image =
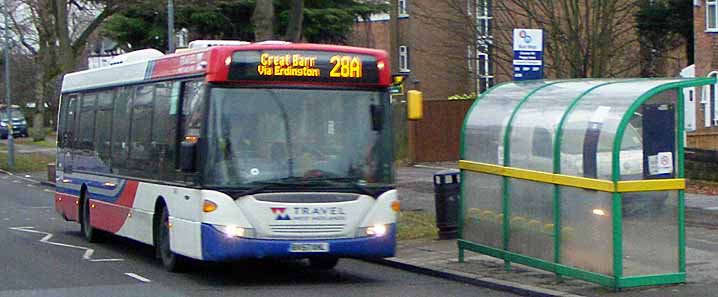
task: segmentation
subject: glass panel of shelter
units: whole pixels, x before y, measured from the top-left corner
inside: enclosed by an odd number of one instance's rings
[[[503,146],[505,127],[513,111],[520,101],[534,89],[546,83],[540,82],[530,82],[526,83],[509,83],[498,86],[475,102],[472,110],[480,111],[469,114],[464,128],[465,134],[462,159],[472,161],[502,165],[504,157]],[[502,224],[503,216],[502,182],[503,178],[499,176],[469,172],[465,172],[462,181],[464,191],[463,238],[493,247],[503,248]]]
[[[678,245],[678,231],[679,226],[678,215],[678,190],[622,193],[624,273],[625,276],[671,273],[679,272]],[[678,90],[672,89],[655,95],[648,100],[634,113],[629,126],[625,132],[621,148],[621,180],[643,179],[641,180],[677,178],[678,116]]]
[[[590,88],[599,85],[601,81],[568,81],[544,86],[533,93],[522,106],[518,108],[512,125],[510,137],[510,166],[550,173],[554,172],[554,136],[559,123],[573,101]],[[554,204],[554,185],[511,178],[509,179],[510,220],[510,240],[509,250],[526,255],[550,261],[554,261]]]

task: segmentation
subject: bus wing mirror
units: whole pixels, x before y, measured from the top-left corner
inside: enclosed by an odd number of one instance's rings
[[[407,118],[410,120],[421,120],[423,117],[423,97],[422,92],[415,90],[409,90],[407,93]]]
[[[183,172],[193,172],[197,169],[195,167],[196,161],[196,142],[181,141],[180,154],[181,158],[180,159],[180,170]]]
[[[381,131],[383,127],[383,107],[380,105],[370,105],[370,109],[372,124],[372,130],[377,131]]]

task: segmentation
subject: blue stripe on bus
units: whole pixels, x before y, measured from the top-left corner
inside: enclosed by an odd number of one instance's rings
[[[60,186],[56,186],[56,192],[64,194],[76,196],[80,196],[80,187],[82,184],[86,184],[93,199],[111,203],[115,202],[119,199],[127,184],[126,180],[120,181],[118,186],[114,187],[109,187],[104,185],[104,182],[100,182],[86,179],[81,179],[74,177],[70,177],[71,182],[68,184],[77,185],[77,189]],[[96,191],[100,189],[105,190],[114,190],[118,192],[112,195],[107,195],[101,194]]]
[[[305,258],[315,256],[325,256],[355,258],[382,258],[394,256],[396,247],[396,224],[391,224],[384,237],[368,237],[344,239],[310,240],[273,240],[238,238],[230,238],[226,236],[211,225],[203,223],[201,227],[202,251],[203,260],[210,261],[220,261],[246,259],[281,258]],[[290,253],[290,246],[292,242],[308,243],[313,242],[324,242],[329,243],[329,252],[315,253]]]

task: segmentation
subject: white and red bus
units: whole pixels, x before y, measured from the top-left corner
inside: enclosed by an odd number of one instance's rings
[[[307,258],[311,266],[327,269],[334,267],[340,257],[365,258],[391,257],[395,252],[396,219],[399,203],[394,185],[393,148],[389,88],[392,81],[386,52],[378,50],[339,46],[271,42],[205,48],[169,55],[156,52],[151,58],[135,61],[142,53],[130,53],[111,66],[68,74],[64,77],[58,124],[57,184],[55,208],[66,220],[78,221],[85,238],[94,242],[102,232],[130,238],[154,246],[161,261],[168,270],[175,270],[189,258],[207,261],[221,261],[251,258]]]

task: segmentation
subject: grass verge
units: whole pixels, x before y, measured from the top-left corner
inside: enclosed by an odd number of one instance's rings
[[[434,239],[438,238],[438,230],[435,225],[435,216],[423,212],[407,211],[399,212],[398,221],[398,229],[397,240],[426,239]]]
[[[9,171],[8,163],[7,152],[0,152],[0,168],[7,171],[18,172],[26,172],[47,171],[47,164],[55,161],[55,158],[56,157],[38,153],[20,154],[15,154],[14,163],[14,169]]]
[[[28,137],[23,137],[25,138],[14,138],[13,141],[15,144],[28,145],[43,147],[48,148],[56,148],[56,141],[54,140],[49,141],[47,140],[36,142],[34,142],[32,138]],[[7,140],[2,140],[4,141],[0,142],[0,147],[6,147],[7,145]]]

